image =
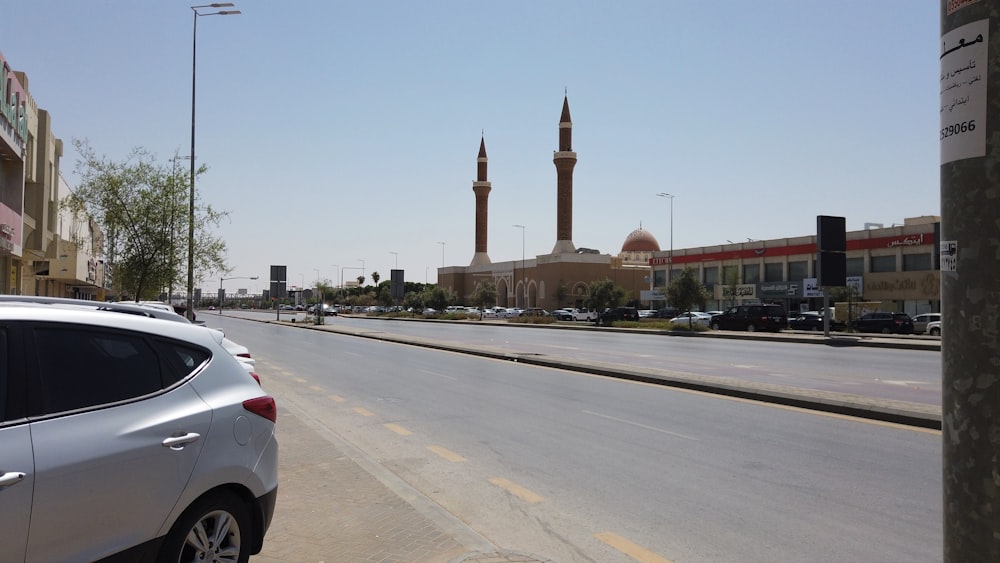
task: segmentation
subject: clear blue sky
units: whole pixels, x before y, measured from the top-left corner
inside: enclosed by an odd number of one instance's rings
[[[527,257],[549,253],[556,241],[556,174],[552,160],[564,90],[568,91],[578,163],[574,173],[573,243],[617,255],[626,236],[642,224],[667,250],[671,241],[669,201],[654,194],[673,193],[673,248],[814,234],[816,214],[846,216],[849,231],[869,222],[900,223],[907,217],[940,214],[938,127],[940,2],[904,0],[624,1],[535,0],[492,2],[434,1],[235,0],[241,15],[198,18],[197,158],[211,169],[198,182],[199,196],[232,214],[220,233],[228,241],[232,276],[260,276],[260,281],[226,281],[226,288],[264,289],[271,264],[287,265],[289,284],[339,278],[337,265],[387,277],[397,261],[409,281],[434,281],[439,266],[468,265],[474,254],[476,156],[483,131],[489,158],[489,255],[494,262],[522,259],[522,223]],[[71,185],[77,181],[71,139],[87,139],[98,154],[121,160],[134,147],[144,147],[163,161],[190,148],[192,2],[33,0],[6,3],[0,23],[0,49],[14,69],[27,72],[35,101],[53,115],[54,133],[67,143],[62,170]],[[209,293],[218,287],[218,274],[200,285]],[[347,268],[344,280],[361,274]]]

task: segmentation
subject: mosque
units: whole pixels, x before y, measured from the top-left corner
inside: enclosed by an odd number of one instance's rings
[[[591,283],[608,279],[626,290],[628,300],[648,303],[653,299],[663,300],[659,292],[652,292],[651,258],[661,250],[656,238],[641,226],[627,236],[619,255],[601,254],[594,250],[576,247],[573,242],[573,171],[578,157],[572,146],[572,126],[568,98],[565,96],[559,123],[559,144],[552,158],[557,171],[557,194],[556,241],[550,254],[503,262],[492,262],[488,254],[488,198],[492,187],[487,174],[487,158],[485,138],[481,139],[477,163],[477,178],[472,187],[475,197],[475,245],[474,254],[468,266],[449,266],[438,269],[439,284],[454,291],[460,303],[469,304],[469,298],[479,283],[491,279],[497,287],[497,305],[504,307],[538,307],[549,310],[565,307],[583,307],[589,296]]]

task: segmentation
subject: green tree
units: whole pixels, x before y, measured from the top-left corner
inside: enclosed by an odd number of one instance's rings
[[[728,290],[729,302],[730,307],[735,306],[737,299],[737,287],[740,282],[739,274],[736,266],[723,266],[723,283]]]
[[[454,291],[449,290],[438,285],[434,285],[425,290],[423,297],[423,301],[425,305],[442,312],[447,306],[455,301],[456,297]]]
[[[671,283],[667,290],[669,302],[681,312],[689,312],[696,304],[702,309],[710,296],[708,291],[702,283],[698,280],[694,269],[687,267]],[[693,321],[689,318],[689,328],[693,328],[691,325]]]
[[[414,312],[419,314],[424,308],[423,293],[415,291],[405,293],[403,301],[403,307]]]
[[[492,278],[478,282],[470,298],[471,304],[481,309],[496,305],[497,301],[497,290],[495,282]]]
[[[359,295],[363,292],[363,285],[365,280],[365,276],[361,275],[360,275],[356,278],[358,283]]]
[[[75,168],[81,179],[80,185],[61,204],[77,218],[90,217],[99,225],[105,236],[102,251],[114,268],[116,290],[137,300],[155,298],[164,287],[186,286],[189,204],[189,175],[175,167],[160,165],[151,154],[141,148],[134,148],[121,163],[97,155],[86,140],[73,140],[74,145],[80,157]],[[200,283],[212,272],[228,273],[225,242],[211,232],[227,214],[200,203],[196,197],[194,219],[194,277]],[[202,166],[195,174],[203,174],[208,169]]]
[[[374,286],[378,286],[381,275],[376,271],[371,274],[371,278]]]
[[[606,279],[594,282],[590,284],[590,296],[588,300],[588,307],[596,311],[600,312],[610,307],[615,307],[619,305],[624,301],[626,293],[624,289],[615,285],[611,279]]]

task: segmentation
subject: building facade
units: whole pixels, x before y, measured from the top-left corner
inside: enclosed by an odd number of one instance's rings
[[[5,81],[0,81],[0,138],[0,275],[0,292],[7,294],[41,295],[103,300],[110,281],[102,254],[102,241],[99,228],[92,220],[76,218],[61,209],[61,201],[71,190],[59,172],[64,143],[54,135],[51,114],[37,105],[31,93],[27,73],[13,70],[0,53]]]
[[[815,287],[817,236],[808,236],[674,250],[671,280],[686,268],[692,268],[711,294],[707,309],[724,309],[735,304],[756,303],[777,303],[792,311],[819,309],[822,302],[821,288]],[[847,273],[851,299],[875,303],[882,310],[915,314],[940,311],[940,292],[941,282],[939,249],[940,217],[930,216],[906,219],[903,225],[885,228],[877,224],[867,229],[847,233]],[[666,284],[670,257],[661,251],[650,259],[653,283],[659,287]]]

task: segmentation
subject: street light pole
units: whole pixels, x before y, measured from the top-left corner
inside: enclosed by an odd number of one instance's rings
[[[196,56],[197,21],[199,16],[222,15],[237,15],[241,13],[239,10],[221,11],[202,14],[198,12],[198,8],[212,8],[233,7],[234,3],[213,3],[208,5],[192,6],[193,16],[192,69],[191,136],[190,165],[188,235],[188,255],[186,309],[185,313],[190,321],[194,319],[193,303],[194,287],[194,252],[195,198],[196,154],[195,148],[196,130]]]
[[[514,224],[513,227],[522,229],[522,271],[523,289],[522,287],[523,299],[522,304],[524,309],[527,309],[528,304],[527,301],[527,286],[525,266],[525,236],[526,226],[518,224]]]
[[[358,259],[358,261],[360,261],[362,265],[361,270],[362,268],[362,277],[365,277],[365,260],[363,259]]]
[[[394,255],[395,259],[395,269],[398,269],[398,252],[392,251],[388,252],[393,255]]]
[[[259,276],[253,276],[251,277],[220,277],[219,295],[218,296],[219,302],[219,306],[218,308],[220,317],[222,315],[222,311],[224,300],[224,293],[223,282],[229,280],[239,280],[237,279],[255,280],[259,279]]]
[[[673,268],[672,254],[673,252],[673,200],[675,196],[671,194],[662,192],[655,195],[662,197],[668,198],[670,203],[670,243],[668,259],[669,264],[668,265],[666,281],[668,288],[671,281],[671,272]]]
[[[437,244],[440,244],[442,249],[442,268],[446,267],[445,266],[445,247],[446,243],[438,240]]]

